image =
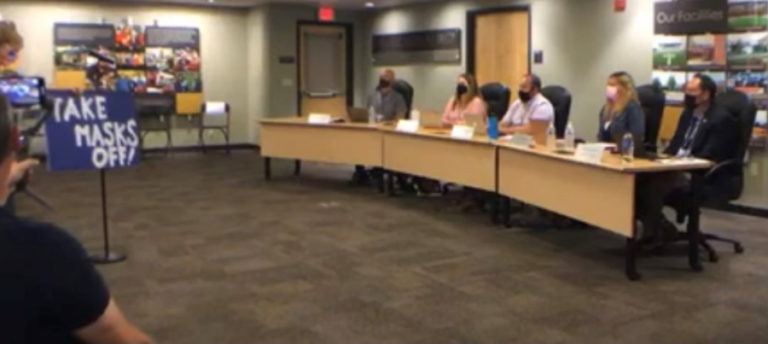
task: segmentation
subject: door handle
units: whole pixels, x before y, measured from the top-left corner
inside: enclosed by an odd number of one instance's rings
[[[308,91],[304,90],[306,91],[302,91],[302,94],[310,98],[331,98],[335,97],[341,93],[337,91],[317,92],[312,92]]]

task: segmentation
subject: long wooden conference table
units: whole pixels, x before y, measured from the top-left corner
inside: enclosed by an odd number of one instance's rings
[[[626,238],[625,271],[628,279],[635,280],[641,278],[636,268],[637,236],[635,216],[635,180],[642,174],[675,171],[695,171],[710,168],[712,163],[702,160],[661,162],[642,159],[626,162],[617,156],[611,156],[598,163],[592,163],[577,159],[572,155],[559,154],[542,147],[515,146],[507,142],[480,137],[464,140],[451,138],[449,131],[441,129],[421,129],[414,133],[400,132],[390,125],[373,125],[352,123],[312,124],[301,118],[262,119],[260,146],[262,156],[265,160],[265,178],[271,178],[271,158],[296,159],[296,174],[300,173],[300,160],[329,163],[373,166],[385,169],[472,187],[507,197],[576,219],[622,236]],[[696,271],[702,270],[698,251],[699,223],[699,211],[696,205],[687,226],[690,267]],[[692,173],[694,186],[700,184],[700,173]],[[694,187],[694,201],[698,189]]]

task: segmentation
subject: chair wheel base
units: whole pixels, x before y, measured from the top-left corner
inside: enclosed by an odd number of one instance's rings
[[[631,281],[638,281],[642,279],[642,275],[640,273],[636,272],[627,272],[626,275],[627,279]]]
[[[735,253],[739,254],[743,254],[744,253],[744,249],[742,245],[740,244],[736,244],[735,243],[734,248]]]
[[[719,256],[715,253],[710,253],[709,256],[709,261],[713,263],[717,263],[719,260]]]

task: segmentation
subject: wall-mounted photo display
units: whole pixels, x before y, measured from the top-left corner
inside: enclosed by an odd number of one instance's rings
[[[124,70],[118,70],[115,82],[115,90],[121,92],[145,93],[147,88],[147,81],[146,72],[142,70]]]
[[[708,34],[702,35],[692,35],[688,38],[687,55],[687,65],[690,70],[724,70],[726,67],[726,36],[719,34],[716,35]]]
[[[763,31],[768,30],[768,0],[728,0],[728,26],[730,32],[759,31]]]
[[[128,19],[124,19],[115,27],[115,45],[118,49],[135,50],[140,50],[144,48],[145,44],[145,35],[144,30],[141,26],[133,24],[132,20]]]
[[[665,91],[668,101],[679,102],[683,100],[684,96],[684,87],[687,80],[687,72],[671,71],[653,71],[652,76],[652,83],[661,87],[661,89]]]
[[[677,36],[655,35],[653,43],[653,68],[660,70],[683,70],[686,66],[686,48],[687,36]]]
[[[728,45],[728,50],[727,57],[729,69],[734,70],[762,70],[766,68],[766,63],[768,59],[768,32],[753,32],[751,33],[729,34],[727,39]]]
[[[728,86],[747,94],[763,94],[768,86],[766,83],[766,74],[762,71],[753,72],[749,71],[743,71],[741,72],[731,72],[728,76],[729,84]]]
[[[66,45],[62,46],[56,46],[55,51],[54,64],[55,70],[82,70],[86,67],[87,54],[88,49],[83,46],[69,46]]]

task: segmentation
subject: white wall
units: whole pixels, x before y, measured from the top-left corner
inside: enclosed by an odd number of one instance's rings
[[[23,74],[43,76],[52,84],[53,69],[53,27],[56,22],[99,23],[103,17],[110,23],[116,23],[130,15],[138,25],[151,25],[157,19],[160,26],[182,26],[199,27],[201,36],[202,79],[204,83],[204,95],[207,100],[226,100],[232,105],[232,143],[255,142],[255,126],[249,115],[249,104],[246,99],[248,54],[246,29],[246,20],[254,30],[247,32],[255,34],[258,30],[257,22],[263,18],[248,15],[248,11],[227,9],[199,8],[184,6],[173,6],[121,5],[98,3],[49,2],[25,0],[0,2],[0,13],[5,19],[14,21],[25,40],[25,48],[19,69]],[[191,129],[176,129],[174,135],[174,146],[197,145],[197,132]],[[148,137],[147,146],[164,145],[164,138]],[[222,143],[220,136],[210,136],[211,143]],[[179,117],[179,122],[185,121]]]
[[[247,93],[246,97],[247,101],[247,117],[249,142],[254,143],[258,143],[258,120],[264,117],[269,111],[270,102],[269,91],[269,70],[267,60],[269,56],[268,51],[268,10],[267,6],[261,6],[250,10],[247,19],[247,32],[246,36],[247,54]]]
[[[613,71],[625,70],[634,76],[638,85],[650,81],[653,27],[653,0],[628,1],[626,11],[622,13],[613,13],[613,0],[474,0],[405,6],[381,11],[376,14],[368,27],[369,36],[374,33],[392,33],[419,30],[445,28],[461,28],[465,38],[462,44],[466,45],[466,11],[503,5],[530,4],[532,25],[531,31],[532,49],[544,51],[544,63],[532,65],[532,70],[542,78],[545,85],[560,84],[570,90],[573,95],[571,118],[578,131],[579,136],[590,139],[594,137],[597,129],[597,114],[603,100],[605,78]],[[416,107],[442,109],[454,86],[456,76],[466,70],[466,46],[462,46],[464,59],[461,64],[422,64],[393,67],[399,77],[407,80],[413,84],[416,92],[414,103]],[[367,85],[374,85],[379,69],[371,65],[371,50],[368,46],[366,54]]]

